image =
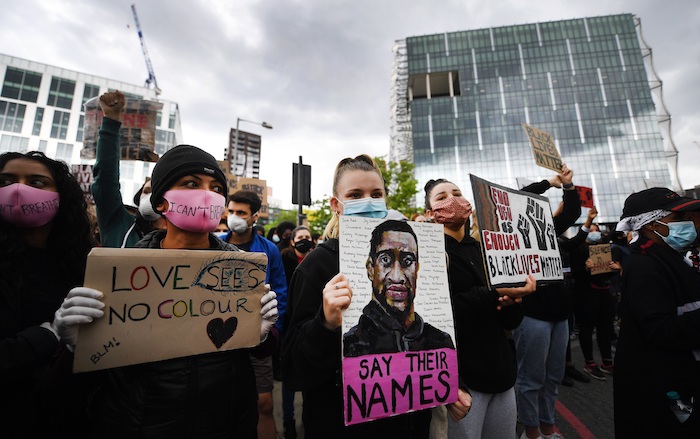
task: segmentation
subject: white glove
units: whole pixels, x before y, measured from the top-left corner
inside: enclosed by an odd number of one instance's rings
[[[276,322],[278,317],[278,312],[277,307],[278,303],[276,299],[276,293],[270,290],[270,286],[266,283],[265,288],[268,292],[261,297],[261,309],[260,313],[262,317],[260,332],[260,338],[261,342],[265,340],[269,332]]]
[[[102,317],[104,305],[102,301],[103,293],[95,289],[83,287],[76,287],[71,290],[64,300],[61,306],[56,312],[52,326],[60,338],[70,349],[77,343],[78,325],[92,322],[96,318]]]

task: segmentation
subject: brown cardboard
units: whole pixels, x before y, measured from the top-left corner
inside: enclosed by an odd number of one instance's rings
[[[592,276],[593,275],[612,272],[613,271],[610,267],[610,262],[612,262],[611,248],[611,244],[601,244],[597,245],[589,245],[589,257],[593,262],[593,266],[590,271]]]
[[[523,123],[522,125],[525,130],[529,140],[535,159],[537,165],[554,171],[558,173],[562,170],[562,159],[555,145],[552,135],[546,132]]]
[[[74,372],[85,372],[174,358],[255,346],[260,342],[260,299],[264,292],[267,258],[264,253],[234,252],[207,250],[122,249],[95,248],[89,253],[84,285],[104,292],[104,316],[86,325],[81,325],[75,352]]]

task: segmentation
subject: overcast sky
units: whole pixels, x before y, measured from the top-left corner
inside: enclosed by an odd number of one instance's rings
[[[207,1],[203,0],[141,1],[136,3],[143,32],[163,98],[180,103],[184,142],[200,146],[222,160],[230,128],[235,127],[237,117],[274,125],[273,130],[242,122],[240,129],[263,135],[261,175],[274,190],[273,197],[281,200],[284,207],[291,208],[291,165],[301,156],[312,168],[312,199],[319,199],[330,192],[333,168],[341,158],[365,153],[375,156],[389,154],[391,65],[393,41],[410,36],[630,12],[641,18],[645,39],[652,48],[656,70],[664,84],[664,100],[673,120],[673,138],[680,154],[680,180],[685,189],[700,183],[700,2],[696,0],[599,0],[579,1],[559,0],[525,1],[387,0]],[[128,0],[24,0],[5,3],[0,19],[0,53],[140,85],[148,76]]]

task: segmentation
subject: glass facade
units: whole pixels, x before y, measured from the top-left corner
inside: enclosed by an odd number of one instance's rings
[[[7,67],[1,95],[4,97],[36,103],[41,82],[42,74],[11,67]]]
[[[26,109],[26,105],[0,100],[0,129],[4,131],[19,133],[22,131],[23,122]]]
[[[49,94],[47,105],[66,109],[70,109],[72,105],[76,82],[71,80],[59,78],[54,76],[52,79]]]
[[[553,134],[563,160],[575,171],[575,183],[593,188],[600,222],[617,222],[625,198],[631,193],[645,188],[645,182],[652,181],[671,187],[672,182],[633,15],[619,15],[494,28],[408,38],[403,53],[407,66],[403,80],[408,82],[406,105],[410,124],[409,159],[414,161],[420,189],[429,179],[448,178],[470,194],[469,173],[507,187],[516,187],[516,178],[539,180],[552,176],[552,171],[536,166],[522,122]],[[560,192],[549,191],[555,202],[560,201]]]

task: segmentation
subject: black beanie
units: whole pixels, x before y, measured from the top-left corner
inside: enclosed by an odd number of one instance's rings
[[[177,145],[162,155],[155,165],[151,177],[151,184],[152,188],[151,203],[153,207],[156,211],[157,206],[163,202],[163,194],[169,190],[174,183],[182,177],[187,175],[200,174],[210,175],[222,183],[224,189],[223,196],[227,199],[228,187],[226,177],[213,156],[199,148],[189,145]]]

